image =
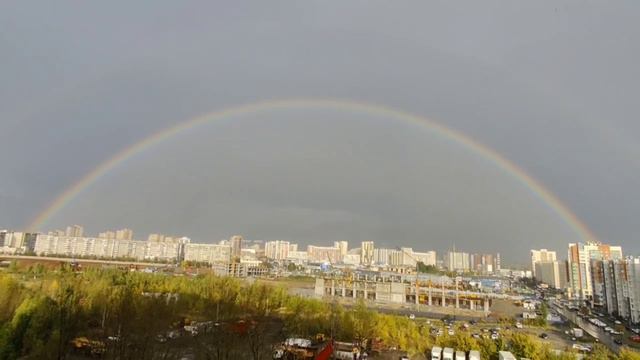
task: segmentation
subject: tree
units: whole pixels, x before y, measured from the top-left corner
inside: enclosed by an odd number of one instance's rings
[[[634,351],[627,348],[622,348],[622,349],[619,354],[619,359],[622,360],[640,360],[640,353]]]
[[[427,273],[436,274],[440,273],[436,266],[432,265],[427,265],[423,263],[425,262],[419,261],[417,263],[417,271],[420,273]]]
[[[593,349],[590,353],[588,357],[590,359],[599,359],[603,360],[610,359],[615,359],[614,354],[611,353],[604,345],[600,344],[594,344]]]
[[[516,333],[511,336],[510,346],[512,353],[517,357],[521,357],[528,358],[534,360],[543,359],[547,359],[549,351],[543,345],[539,340],[531,338],[530,336],[522,333]]]

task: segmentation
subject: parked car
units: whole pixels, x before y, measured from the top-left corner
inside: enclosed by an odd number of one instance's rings
[[[548,339],[548,334],[544,333],[542,333],[538,336],[543,339]]]

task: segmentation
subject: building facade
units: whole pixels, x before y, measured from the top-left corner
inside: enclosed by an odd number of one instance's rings
[[[370,266],[374,264],[374,251],[375,247],[373,241],[363,241],[361,244],[361,257],[360,264],[366,266]]]
[[[536,261],[534,265],[537,280],[550,286],[557,289],[563,289],[566,284],[566,275],[565,277],[566,270],[563,262],[554,261],[546,261]]]
[[[567,261],[570,297],[593,302],[594,298],[594,279],[591,271],[593,260],[613,260],[622,259],[622,250],[620,246],[614,246],[591,242],[586,244],[580,243],[570,243],[568,250],[568,261]],[[603,294],[597,294],[595,298],[601,299]],[[602,290],[598,284],[598,291]],[[597,276],[596,281],[601,280]]]
[[[327,262],[333,264],[337,264],[340,260],[340,249],[335,247],[318,246],[310,245],[307,248],[307,258],[309,262]]]
[[[553,262],[557,260],[556,252],[545,249],[535,250],[531,249],[531,268],[534,276],[536,276],[536,263],[541,262]]]
[[[451,271],[466,271],[470,270],[470,261],[469,254],[465,252],[460,252],[450,251],[445,258],[445,266]]]
[[[241,258],[242,254],[242,249],[243,237],[239,235],[235,235],[230,238],[231,252],[231,254],[232,258],[238,260]]]
[[[184,260],[193,262],[213,264],[223,263],[225,264],[230,263],[232,259],[231,254],[231,249],[230,245],[214,244],[209,244],[191,243],[184,246]]]
[[[265,244],[265,257],[272,260],[283,260],[287,259],[289,255],[290,243],[287,241],[275,240],[277,241],[267,241]]]

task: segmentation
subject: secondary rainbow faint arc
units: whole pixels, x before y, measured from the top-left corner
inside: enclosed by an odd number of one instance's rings
[[[136,154],[186,130],[208,122],[235,116],[240,116],[264,111],[281,109],[320,108],[366,113],[378,116],[383,116],[424,126],[433,132],[462,146],[495,164],[499,168],[511,175],[537,196],[559,216],[580,236],[583,241],[593,241],[598,239],[589,228],[565,205],[547,188],[515,164],[494,150],[459,132],[426,118],[413,114],[382,105],[338,99],[319,99],[296,98],[288,99],[261,101],[227,108],[202,115],[182,122],[174,126],[161,130],[122,150],[112,157],[99,165],[62,193],[40,213],[33,220],[28,228],[32,230],[37,230],[85,189],[118,165]]]

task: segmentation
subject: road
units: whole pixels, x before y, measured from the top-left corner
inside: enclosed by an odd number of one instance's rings
[[[611,335],[600,328],[578,317],[576,313],[552,303],[551,305],[553,309],[566,319],[577,325],[577,326],[581,328],[587,333],[593,337],[599,340],[599,342],[605,345],[610,348],[613,352],[618,353],[620,350],[621,346],[615,344],[614,339]]]

